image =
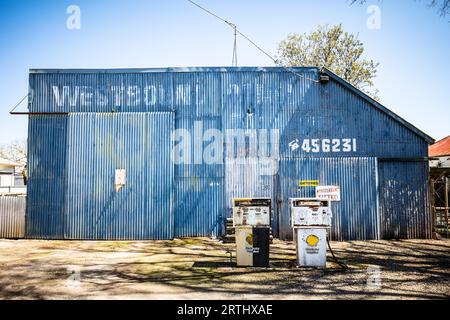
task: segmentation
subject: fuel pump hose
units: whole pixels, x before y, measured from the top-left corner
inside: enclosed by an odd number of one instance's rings
[[[343,262],[339,261],[336,257],[331,247],[329,239],[327,237],[327,241],[328,247],[336,264],[338,264],[341,268],[346,270],[349,269],[348,265]]]

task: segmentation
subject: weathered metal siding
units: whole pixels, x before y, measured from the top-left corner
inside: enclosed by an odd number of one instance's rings
[[[222,84],[224,116],[224,129],[229,130],[240,130],[246,137],[245,141],[235,142],[234,147],[229,141],[225,144],[226,188],[225,197],[228,217],[231,217],[231,205],[233,197],[270,197],[274,206],[272,225],[274,235],[278,237],[279,221],[276,205],[279,158],[279,140],[282,136],[284,129],[294,113],[297,106],[311,86],[311,82],[284,72],[260,72],[264,70],[255,70],[251,72],[229,72],[222,75]],[[259,146],[255,151],[258,156],[251,154],[250,140],[256,138]],[[308,77],[316,77],[316,69],[303,69],[304,75]],[[266,137],[262,141],[261,137]]]
[[[186,178],[176,178],[175,237],[182,237],[209,236],[221,236],[224,209],[223,202],[223,178],[205,177],[186,177]]]
[[[225,177],[226,190],[225,194],[227,215],[228,219],[232,217],[232,199],[237,198],[256,197],[271,198],[274,205],[276,204],[276,185],[277,175],[273,173],[273,167],[278,168],[278,161],[271,160],[270,163],[260,158],[246,158],[242,159],[226,159],[226,173]],[[272,226],[274,235],[278,237],[278,223],[277,212],[275,209],[272,215]]]
[[[26,196],[0,196],[0,238],[15,239],[24,238],[25,232],[25,222],[26,200]]]
[[[292,151],[286,143],[299,138],[323,139],[328,138],[357,138],[359,142],[356,151],[352,156],[387,158],[412,157],[426,157],[427,142],[419,135],[393,119],[392,113],[387,113],[332,79],[328,84],[319,84],[300,77],[281,68],[192,68],[184,70],[171,69],[115,71],[111,70],[76,71],[72,73],[63,71],[33,72],[30,76],[30,112],[139,112],[174,111],[177,119],[185,117],[198,120],[221,119],[224,129],[234,128],[247,129],[278,128],[282,135],[282,155],[288,157],[330,156],[326,153],[305,153],[300,150]],[[318,72],[316,68],[299,68],[295,70],[306,77],[316,79]]]
[[[152,73],[150,78],[144,73],[88,73],[61,73],[57,72],[46,74],[32,73],[29,80],[31,99],[30,112],[138,112],[161,111],[173,111],[173,82],[172,75],[168,73]],[[137,95],[140,99],[134,99]]]
[[[354,93],[345,89],[338,83],[331,81],[327,85],[319,86],[312,86],[308,91],[304,92],[302,99],[292,106],[293,110],[288,122],[282,130],[281,153],[283,157],[318,157],[343,156],[389,158],[403,158],[426,157],[428,145],[426,141],[399,123],[393,120],[391,116],[374,107],[367,101],[362,99]],[[301,149],[293,150],[289,147],[289,142],[304,138],[317,139],[357,139],[356,150],[350,154],[323,152],[305,152]],[[285,99],[289,101],[289,94]]]
[[[176,196],[175,209],[175,237],[203,236],[220,236],[222,231],[222,224],[224,212],[223,190],[224,172],[224,166],[222,161],[210,164],[205,162],[204,154],[208,149],[212,138],[204,135],[209,130],[222,130],[222,99],[220,87],[221,80],[219,75],[215,73],[197,73],[175,73],[170,75],[173,81],[171,85],[173,106],[176,116],[175,123],[176,129],[183,130],[188,135],[183,137],[183,142],[176,139],[175,144],[188,142],[189,161],[175,164],[175,192]],[[220,149],[215,151],[219,153],[219,159],[223,157]]]
[[[348,84],[332,77],[328,84],[320,84],[307,79],[318,79],[318,68],[295,68],[300,77],[282,68],[214,68],[103,70],[35,70],[30,73],[30,112],[79,112],[96,113],[109,112],[124,113],[173,112],[175,116],[175,129],[185,129],[191,134],[189,147],[192,161],[174,165],[174,235],[179,237],[218,235],[223,232],[221,225],[230,209],[231,197],[271,196],[274,201],[275,211],[273,227],[285,236],[289,227],[285,218],[286,210],[278,201],[289,183],[286,174],[276,171],[281,164],[301,162],[308,168],[324,161],[336,163],[335,176],[330,172],[326,181],[352,180],[352,160],[363,171],[370,167],[375,158],[421,158],[427,155],[427,138],[388,110],[349,88]],[[268,157],[257,157],[256,165],[250,155],[236,161],[227,156],[231,145],[223,141],[223,160],[214,164],[204,163],[203,154],[212,141],[202,135],[209,129],[219,130],[226,134],[226,130],[244,130],[249,138],[257,130],[278,130],[279,142],[258,143],[268,150]],[[377,182],[365,176],[363,180],[371,186],[357,183],[347,188],[358,202],[360,194],[368,202],[370,217],[362,217],[362,211],[367,209],[361,203],[354,217],[356,223],[363,222],[360,231],[347,214],[351,198],[347,198],[333,235],[337,239],[377,238],[379,221],[373,217],[373,208],[377,208],[377,198],[372,195]],[[44,126],[40,133],[33,131],[33,139],[46,147],[30,152],[30,159],[51,150],[50,144],[42,140],[46,134],[55,142],[59,141],[54,158],[64,163],[66,155],[59,154],[59,148],[65,148],[65,132],[45,128],[48,116],[39,116],[41,120],[30,120],[31,127]],[[331,152],[322,148],[316,152],[291,147],[297,140],[301,146],[303,139],[331,140],[356,139],[356,147],[347,153],[340,148]],[[44,212],[49,209],[43,209],[37,225],[44,234],[62,234],[57,226],[60,222],[51,212],[44,222]],[[61,173],[60,183],[65,183],[62,168],[50,166],[46,173],[50,176]],[[52,213],[60,210],[55,199],[51,199]],[[248,142],[236,147],[248,154]],[[41,183],[41,192],[57,189]],[[267,161],[273,163],[274,172],[267,174]],[[425,173],[419,171],[417,179],[424,179]],[[64,200],[64,196],[56,192],[54,197]],[[108,233],[105,229],[99,229],[98,234]],[[73,231],[74,237],[80,236],[80,231]],[[296,172],[287,165],[284,170]],[[45,223],[56,223],[51,228]],[[43,161],[52,161],[49,156]],[[327,166],[320,167],[327,172]],[[195,135],[197,129],[201,137]]]
[[[174,127],[173,113],[116,113],[112,114],[94,113],[75,113],[69,115],[68,119],[66,208],[65,213],[65,239],[121,240],[170,239],[174,237],[173,196],[173,164],[170,160],[171,148],[170,137]],[[114,178],[116,169],[126,169],[126,185],[117,192],[115,191]]]
[[[173,196],[173,163],[169,160],[172,147],[170,140],[174,125],[173,113],[74,113],[67,116],[33,116],[30,122],[30,168],[27,219],[27,237],[32,238],[61,239],[102,239],[114,240],[137,239],[169,239],[174,237]],[[127,185],[117,193],[114,189],[114,179],[115,169],[126,169]]]
[[[65,197],[67,188],[66,181],[66,156],[67,116],[53,115],[42,115],[36,116],[29,116],[28,161],[27,167],[28,171],[27,198],[26,233],[26,238],[51,239],[64,239],[64,211]]]
[[[398,239],[431,238],[432,219],[429,205],[428,162],[392,162],[381,161],[379,165],[380,200],[381,228],[383,239]]]
[[[332,204],[333,215],[331,235],[332,240],[379,240],[379,218],[377,204],[377,162],[375,158],[299,158],[295,159],[282,159],[280,166],[281,209],[280,216],[280,237],[284,239],[292,239],[292,229],[289,225],[289,216],[288,199],[295,197],[315,197],[315,187],[299,187],[299,181],[306,180],[319,180],[321,185],[336,185],[341,187],[341,201]]]

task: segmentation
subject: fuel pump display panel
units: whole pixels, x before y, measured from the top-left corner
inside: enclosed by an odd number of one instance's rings
[[[331,214],[330,202],[328,201],[313,199],[290,199],[291,223],[292,227],[299,226],[331,226],[332,212]]]
[[[271,200],[264,198],[257,198],[253,199],[233,199],[233,222],[234,226],[270,226],[271,222]]]

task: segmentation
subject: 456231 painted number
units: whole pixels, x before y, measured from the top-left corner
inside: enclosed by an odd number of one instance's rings
[[[304,152],[309,153],[338,153],[342,152],[346,153],[357,152],[357,139],[353,138],[354,139],[346,138],[344,139],[304,139],[301,148]]]

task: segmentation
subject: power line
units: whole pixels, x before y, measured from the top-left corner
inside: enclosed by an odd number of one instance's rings
[[[189,0],[188,0],[190,3],[196,6],[202,10],[215,17],[220,20],[224,22],[231,27],[235,27],[235,25],[222,18],[214,13],[203,7],[193,1]]]
[[[225,23],[233,29],[235,33],[235,47],[233,53],[233,63],[237,63],[237,52],[236,33],[240,35],[271,60],[276,65],[281,67],[285,69],[291,73],[297,76],[313,82],[319,83],[319,81],[304,76],[293,70],[289,67],[284,66],[280,63],[273,57],[259,46],[253,41],[239,30],[236,25],[228,21],[207,9],[203,7],[191,0],[187,0],[192,4],[209,14],[220,20]]]

